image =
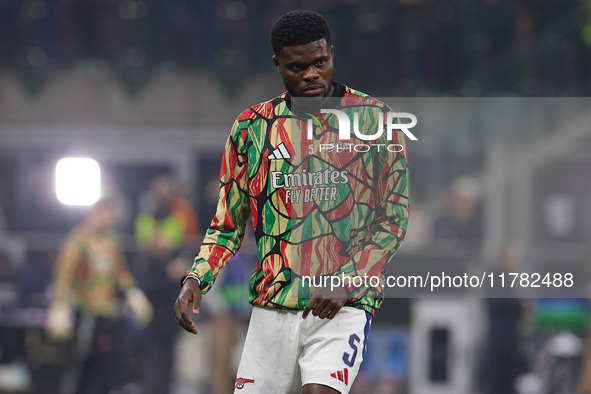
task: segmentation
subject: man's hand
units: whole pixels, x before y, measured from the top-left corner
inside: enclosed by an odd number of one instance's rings
[[[142,291],[139,288],[135,287],[128,290],[126,294],[126,301],[131,310],[133,314],[133,318],[140,327],[146,327],[152,319],[153,315],[153,308],[151,304]]]
[[[189,304],[192,304],[192,310],[195,315],[199,314],[200,303],[202,298],[201,290],[196,279],[189,277],[185,282],[174,305],[175,317],[179,325],[189,332],[197,335],[197,330],[194,323],[189,315],[188,310]]]
[[[332,290],[324,288],[320,288],[315,290],[304,310],[302,317],[306,319],[311,310],[314,316],[318,316],[322,319],[326,318],[331,319],[334,317],[347,301],[348,297],[347,291],[343,288],[339,288]]]
[[[66,302],[53,302],[48,311],[47,328],[51,338],[57,341],[63,341],[70,338],[72,334],[74,324],[73,319],[72,312],[69,306]]]

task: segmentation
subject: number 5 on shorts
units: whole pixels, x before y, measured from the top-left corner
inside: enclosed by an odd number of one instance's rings
[[[345,364],[350,367],[353,367],[355,360],[357,356],[358,348],[358,344],[360,343],[360,339],[358,335],[354,334],[352,334],[349,339],[349,344],[354,352],[352,354],[348,354],[347,352],[344,353],[342,358]]]

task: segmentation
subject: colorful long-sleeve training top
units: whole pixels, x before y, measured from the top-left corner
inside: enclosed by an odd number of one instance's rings
[[[309,301],[311,290],[324,284],[343,284],[351,293],[346,305],[372,312],[382,304],[384,282],[383,270],[403,241],[409,216],[408,174],[405,139],[402,131],[392,128],[392,112],[384,103],[336,82],[335,97],[328,103],[318,103],[292,98],[287,92],[243,111],[235,121],[225,147],[220,172],[220,191],[216,213],[206,233],[199,253],[187,274],[199,277],[203,295],[211,288],[219,272],[230,260],[240,247],[247,219],[251,217],[258,250],[258,260],[249,280],[250,303],[256,306],[293,309],[303,309]],[[338,111],[326,111],[326,106],[335,109],[334,100]]]
[[[127,267],[114,233],[110,231],[90,231],[82,227],[77,227],[69,235],[62,246],[56,262],[55,280],[53,291],[55,300],[70,303],[76,310],[85,312],[95,316],[112,317],[118,313],[117,304],[117,291],[125,292],[134,286],[135,282]]]

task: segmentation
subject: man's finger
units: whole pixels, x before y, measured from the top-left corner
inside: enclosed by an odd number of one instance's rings
[[[322,319],[326,318],[330,312],[334,304],[331,299],[322,299],[316,306],[312,312],[313,315],[316,316],[320,317]]]
[[[303,314],[301,318],[306,319],[310,312],[311,311],[314,309],[319,300],[318,298],[311,298],[308,303],[304,308]]]
[[[335,306],[330,312],[327,317],[329,319],[333,319],[340,310],[343,307],[339,306]]]
[[[182,314],[179,320],[179,325],[185,329],[185,330],[194,334],[197,334],[197,330],[194,323],[191,319],[188,314]]]
[[[202,297],[201,289],[197,287],[193,289],[192,300],[193,300],[192,305],[193,303],[193,313],[198,316],[200,309],[200,304]]]
[[[187,307],[185,308],[185,312],[181,317],[179,324],[188,331],[194,334],[197,334],[197,330],[193,321],[189,315],[188,310],[188,306],[191,302],[187,302]],[[201,291],[198,287],[193,289],[192,288],[191,296],[191,300],[193,305],[192,309],[194,314],[197,315],[199,314],[200,306],[202,295]]]
[[[188,305],[192,302],[188,299],[186,302],[179,302],[181,305],[180,309],[180,313],[176,314],[176,317],[179,325],[185,329],[185,330],[194,334],[197,334],[197,331],[193,322],[188,313]]]
[[[175,317],[177,321],[179,320],[181,315],[185,314],[187,311],[188,304],[192,302],[191,301],[189,294],[188,294],[183,290],[181,290],[181,292],[178,297],[174,304]]]
[[[197,331],[195,327],[194,323],[190,317],[188,312],[188,308],[189,304],[194,303],[195,295],[194,291],[183,288],[174,306],[175,314],[175,318],[180,326],[184,328],[185,330],[194,334],[197,334]],[[200,303],[200,297],[197,302]],[[199,309],[197,305],[197,311]]]

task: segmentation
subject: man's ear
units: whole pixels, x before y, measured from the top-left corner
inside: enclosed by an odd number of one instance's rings
[[[272,59],[275,67],[278,73],[279,71],[280,73],[280,68],[278,59],[277,59],[276,55],[273,55]]]
[[[331,47],[331,57],[334,57],[334,48],[332,44]]]

